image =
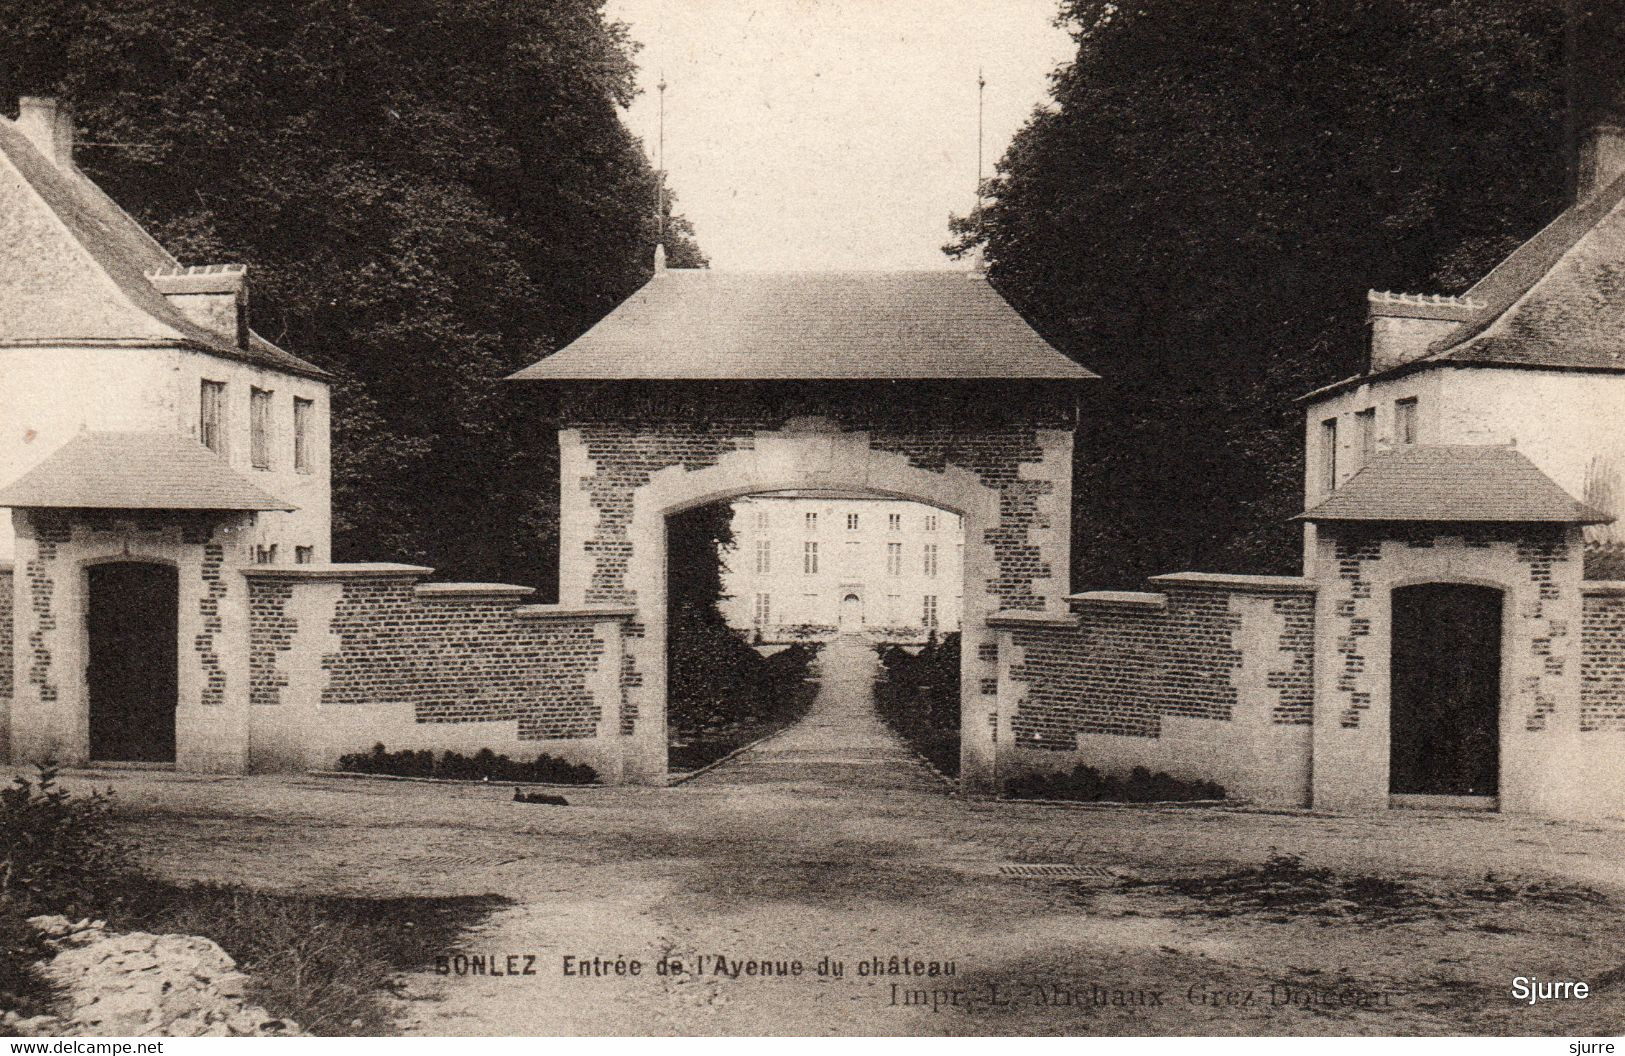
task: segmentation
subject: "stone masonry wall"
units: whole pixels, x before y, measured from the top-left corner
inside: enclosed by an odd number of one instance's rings
[[[1273,627],[1258,644],[1270,653],[1264,661],[1270,722],[1298,726],[1312,721],[1313,594],[1307,590],[1286,595],[1254,594],[1232,589],[1171,588],[1163,595],[1142,595],[1138,601],[1078,603],[1073,621],[1053,626],[1017,627],[1010,634],[1021,660],[1011,662],[1010,678],[1024,684],[1025,691],[1013,717],[1013,730],[1022,747],[1073,751],[1078,732],[1156,738],[1169,715],[1230,722],[1242,688],[1240,674],[1247,659],[1237,598],[1258,597],[1271,608]]]
[[[1191,575],[1157,578],[1162,594],[1099,592],[1074,596],[1072,616],[1040,620],[1011,615],[994,621],[1001,631],[1001,713],[1008,714],[1019,770],[1063,768],[1082,761],[1110,771],[1141,764],[1182,776],[1221,780],[1233,793],[1280,802],[1296,802],[1306,796],[1308,735],[1313,712],[1315,593],[1307,582],[1289,578]]]
[[[1586,592],[1583,601],[1583,623],[1582,630],[1580,732],[1585,733],[1604,731],[1625,731],[1625,593]]]
[[[498,585],[417,584],[424,570],[366,572],[333,566],[334,572],[258,569],[250,573],[250,693],[256,731],[257,766],[303,753],[310,766],[329,766],[338,750],[360,750],[378,741],[394,747],[522,749],[527,743],[586,740],[617,734],[620,656],[617,618],[603,614],[522,604],[529,590]]]

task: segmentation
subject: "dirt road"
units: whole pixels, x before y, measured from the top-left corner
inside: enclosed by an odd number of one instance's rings
[[[153,865],[172,876],[346,893],[501,894],[516,900],[447,954],[450,975],[429,966],[408,977],[401,1029],[424,1034],[892,1034],[1613,1033],[1625,1028],[1624,824],[1566,825],[1505,816],[1402,812],[1348,818],[1242,809],[1064,808],[962,800],[907,752],[869,711],[873,653],[855,641],[825,648],[821,694],[807,720],[716,770],[675,788],[571,790],[568,808],[512,803],[511,789],[293,777],[213,778],[168,774],[108,773]],[[1509,996],[1515,975],[1591,981],[1591,999],[1520,1006]],[[1274,853],[1301,855],[1301,864],[1256,868]]]

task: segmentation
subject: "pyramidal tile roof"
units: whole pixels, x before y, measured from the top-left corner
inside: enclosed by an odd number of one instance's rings
[[[1606,524],[1614,518],[1577,500],[1512,447],[1481,445],[1441,445],[1437,446],[1408,446],[1377,456],[1324,501],[1295,518],[1315,522],[1406,522]]]
[[[0,507],[103,509],[289,511],[298,507],[276,498],[234,472],[220,456],[191,439],[168,433],[80,433],[12,484],[0,489]]]
[[[675,269],[662,271],[575,342],[512,376],[512,380],[660,380],[1089,379],[1097,376],[1061,354],[1033,329],[981,275],[955,271],[758,273]]]
[[[195,324],[170,303],[152,279],[196,271],[185,268],[91,180],[76,170],[62,169],[42,155],[12,121],[0,118],[0,345],[82,341],[101,343],[179,344],[222,357],[311,377],[325,378],[327,373],[251,332],[246,347]]]

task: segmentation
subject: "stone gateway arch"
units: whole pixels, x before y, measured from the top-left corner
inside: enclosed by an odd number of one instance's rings
[[[663,785],[666,775],[666,518],[685,509],[758,492],[833,487],[931,504],[963,516],[962,779],[969,788],[995,788],[995,746],[1013,736],[998,717],[998,648],[988,621],[998,612],[1062,615],[1069,589],[1071,486],[1077,383],[1096,377],[1047,344],[977,272],[759,274],[659,269],[651,281],[574,343],[519,373],[560,422],[560,604],[631,608],[622,658],[622,704],[618,720],[623,780]]]

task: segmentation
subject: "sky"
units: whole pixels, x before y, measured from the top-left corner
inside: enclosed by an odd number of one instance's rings
[[[631,27],[643,91],[623,118],[656,153],[659,80],[665,77],[665,166],[680,211],[690,219],[713,267],[731,270],[888,269],[963,267],[941,254],[950,213],[964,213],[975,203],[978,69],[985,75],[984,166],[987,173],[1034,109],[1047,99],[1048,74],[1073,53],[1069,37],[1052,24],[1057,0],[607,0],[607,14]]]

